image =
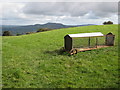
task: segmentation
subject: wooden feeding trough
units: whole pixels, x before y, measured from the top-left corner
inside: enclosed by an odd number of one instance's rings
[[[100,32],[95,32],[93,33],[83,33],[73,34],[69,34],[64,37],[64,45],[65,51],[69,52],[71,55],[74,54],[76,54],[78,52],[90,50],[95,49],[106,47],[115,45],[114,44],[114,37],[116,36],[111,33],[106,34],[108,35],[104,35]]]

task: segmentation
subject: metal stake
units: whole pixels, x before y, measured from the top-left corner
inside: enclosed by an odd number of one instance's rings
[[[96,47],[97,49],[98,40],[97,36],[96,39]]]
[[[88,42],[88,46],[90,49],[90,36]]]

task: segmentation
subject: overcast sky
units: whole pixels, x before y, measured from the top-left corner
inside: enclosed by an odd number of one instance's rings
[[[73,25],[90,24],[101,24],[105,21],[113,21],[116,25],[118,22],[118,3],[116,2],[21,2],[15,2],[17,3],[11,2],[5,2],[0,4],[0,12],[1,16],[0,17],[0,21],[2,21],[2,24],[5,25],[18,25],[43,24],[49,22],[61,23],[69,25]]]

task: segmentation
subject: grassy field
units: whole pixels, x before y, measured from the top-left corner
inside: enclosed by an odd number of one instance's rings
[[[43,32],[34,34],[18,36],[7,36],[2,38],[2,46],[3,44],[2,51],[2,76],[3,88],[69,88],[67,87],[76,88],[117,88],[119,83],[118,80],[119,75],[118,74],[118,25],[96,25],[94,26],[87,26],[71,28],[61,29]],[[88,32],[101,32],[104,34],[111,32],[116,35],[115,40],[115,46],[112,47],[102,48],[98,50],[95,50],[83,52],[79,52],[79,53],[75,55],[69,56],[65,54],[61,54],[59,51],[60,48],[64,46],[64,36],[67,34],[84,33]]]

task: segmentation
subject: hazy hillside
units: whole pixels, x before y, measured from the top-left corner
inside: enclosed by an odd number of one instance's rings
[[[119,81],[118,76],[119,78],[118,70],[119,72],[118,63],[118,25],[95,25],[93,26],[77,27],[61,29],[43,32],[28,35],[14,36],[9,36],[11,37],[6,36],[2,37],[2,78],[3,88],[117,88],[119,85]],[[71,56],[66,55],[68,54],[61,54],[59,50],[64,44],[64,36],[68,34],[83,33],[87,33],[89,32],[101,32],[104,34],[111,32],[116,35],[115,36],[115,46],[111,47],[103,48],[96,50],[89,51],[83,52],[79,52],[78,54]]]
[[[15,35],[19,33],[20,34],[25,34],[27,32],[36,32],[39,28],[43,28],[56,29],[64,28],[73,27],[84,26],[93,25],[93,24],[79,25],[64,25],[60,23],[47,23],[45,24],[40,24],[30,25],[22,26],[8,25],[3,25],[2,27],[2,31],[11,31],[12,34]],[[1,33],[1,35],[2,35],[2,34]]]

